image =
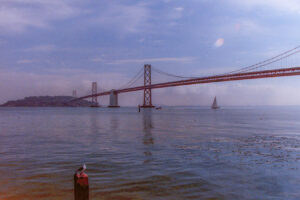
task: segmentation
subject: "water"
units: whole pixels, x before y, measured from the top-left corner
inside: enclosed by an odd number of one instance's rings
[[[136,108],[122,108],[118,109],[98,108],[0,108],[0,199],[8,200],[25,199],[73,199],[73,173],[83,162],[87,165],[90,184],[91,199],[152,199],[158,200],[173,199],[211,199],[300,199],[300,107],[264,107],[224,108],[219,111],[201,107],[171,107],[138,113]]]

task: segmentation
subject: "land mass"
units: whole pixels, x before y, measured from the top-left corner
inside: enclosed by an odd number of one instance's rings
[[[33,96],[29,97],[26,97],[23,99],[8,101],[0,106],[5,107],[88,107],[92,105],[92,103],[86,100],[81,100],[71,101],[75,98],[74,97],[68,96]]]

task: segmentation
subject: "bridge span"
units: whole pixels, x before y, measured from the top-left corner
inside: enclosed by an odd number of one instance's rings
[[[224,74],[202,77],[187,78],[183,80],[174,81],[158,83],[154,84],[151,83],[151,65],[147,64],[144,65],[144,84],[139,86],[123,88],[121,89],[111,90],[98,93],[94,82],[93,85],[92,94],[80,97],[73,100],[74,101],[88,98],[92,98],[93,103],[97,103],[97,97],[100,96],[110,95],[110,103],[109,107],[119,107],[118,102],[118,94],[139,91],[144,90],[144,98],[142,107],[154,107],[152,104],[152,89],[156,89],[163,88],[180,86],[197,84],[201,84],[217,82],[236,81],[242,80],[257,79],[279,77],[300,75],[300,66],[285,68],[281,68],[266,70],[257,70],[257,69],[283,60],[300,52],[300,46],[295,48],[278,55],[274,57],[250,66],[246,67]],[[172,75],[176,77],[180,77],[181,76]],[[158,71],[165,73],[159,70]],[[166,73],[164,74],[171,75]]]

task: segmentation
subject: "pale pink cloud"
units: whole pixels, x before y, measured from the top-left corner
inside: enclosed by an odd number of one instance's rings
[[[214,44],[215,47],[219,47],[223,46],[224,42],[224,39],[222,38],[220,38],[216,40]]]

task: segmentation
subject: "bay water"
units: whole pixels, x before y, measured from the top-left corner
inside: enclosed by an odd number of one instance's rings
[[[137,108],[123,107],[114,109],[106,108],[0,108],[0,200],[42,199],[46,200],[73,199],[73,173],[85,162],[90,185],[90,199],[138,199],[152,200],[185,199],[225,200],[238,199],[300,199],[300,107],[273,107],[224,107],[218,110],[212,110],[207,107],[163,107],[162,110],[144,109],[139,113]]]

